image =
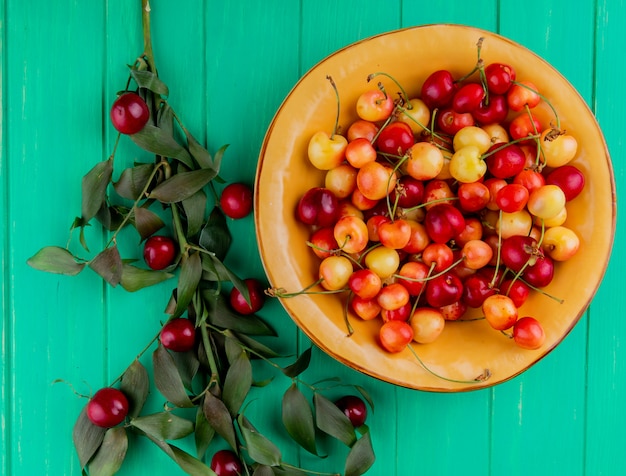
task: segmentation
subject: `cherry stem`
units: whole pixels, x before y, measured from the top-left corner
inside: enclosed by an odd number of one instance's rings
[[[349,306],[350,298],[352,296],[352,292],[350,292],[350,296],[345,300],[343,318],[344,316],[344,322],[346,326],[348,334],[346,335],[349,337],[354,333],[354,329],[351,325],[349,318],[348,310]]]
[[[161,329],[160,331],[160,328],[159,331],[146,345],[140,352],[136,355],[135,360],[139,360],[151,347],[154,343],[159,338]],[[123,377],[126,372],[126,370],[120,374],[120,375],[111,382],[109,386],[114,386],[117,382],[122,380]]]
[[[491,281],[489,286],[492,288],[496,285],[497,275],[499,269],[501,257],[502,234],[500,230],[498,233],[498,246],[497,250],[496,263],[493,277]],[[502,210],[499,210],[499,221],[502,222]]]
[[[158,76],[155,62],[151,38],[150,11],[151,13],[150,0],[142,0],[142,23],[144,46],[144,56],[152,72]]]
[[[299,291],[290,293],[286,292],[283,288],[272,288],[265,290],[265,294],[271,297],[288,298],[295,297],[304,294],[337,294],[342,293],[348,290],[347,288],[344,288],[336,290],[314,291],[308,291],[323,282],[323,278],[320,279],[309,285]]]
[[[527,85],[517,81],[513,81],[510,83],[517,85],[526,89],[538,95],[548,106],[552,111],[554,115],[556,122],[556,128],[560,130],[560,119],[556,110],[552,104],[547,97],[546,97],[538,91],[532,88]]]
[[[374,78],[380,75],[384,76],[392,80],[400,90],[401,96],[408,105],[406,109],[411,110],[413,105],[410,104],[408,95],[407,95],[405,90],[401,84],[393,77],[387,73],[383,72],[378,72],[370,74],[367,78],[368,83]]]
[[[439,203],[444,203],[444,202],[457,200],[460,198],[456,197],[444,197],[442,198],[436,199],[426,202],[423,203],[410,208],[407,208],[406,211],[412,211],[425,207],[429,205],[433,205]]]
[[[330,137],[332,140],[337,133],[339,125],[340,107],[340,100],[338,90],[336,85],[334,81],[330,75],[327,75],[326,78],[330,83],[335,93],[337,106],[337,110],[336,114],[334,127]]]
[[[200,326],[201,333],[203,345],[205,349],[205,353],[210,367],[211,373],[208,386],[210,387],[213,382],[219,384],[219,376],[218,367],[216,362],[215,357],[212,351],[213,347],[211,344],[210,339],[208,328],[208,326],[205,322],[205,325]]]
[[[491,372],[488,368],[484,369],[482,374],[478,375],[475,379],[471,380],[467,380],[453,379],[442,375],[435,372],[427,366],[424,363],[418,355],[413,346],[409,345],[406,347],[408,347],[421,366],[429,373],[434,376],[443,380],[455,383],[468,384],[475,384],[483,382],[487,380],[491,377]]]

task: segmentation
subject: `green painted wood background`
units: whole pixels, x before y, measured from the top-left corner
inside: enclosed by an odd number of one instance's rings
[[[72,424],[85,401],[77,397],[68,385],[52,383],[57,378],[71,383],[80,394],[94,391],[120,374],[154,333],[171,288],[171,282],[133,295],[104,286],[93,272],[70,278],[37,272],[25,265],[28,257],[45,244],[65,245],[72,218],[80,212],[80,177],[96,163],[109,156],[115,137],[107,118],[109,105],[127,78],[126,64],[132,62],[141,51],[140,0],[0,0],[1,122],[0,135],[0,240],[2,324],[0,344],[2,355],[0,465],[7,476],[80,475],[71,439]],[[539,1],[477,0],[470,2],[399,0],[277,0],[253,1],[152,0],[155,55],[161,76],[171,89],[170,100],[191,131],[213,150],[230,143],[222,172],[225,180],[252,182],[263,135],[281,101],[302,74],[328,54],[356,40],[402,27],[441,22],[472,25],[503,34],[542,55],[566,76],[593,109],[604,132],[613,161],[618,191],[624,184],[626,137],[624,131],[623,56],[626,49],[626,5],[623,0]],[[619,220],[615,245],[606,278],[588,312],[559,348],[524,374],[495,388],[460,394],[431,394],[393,387],[356,373],[317,351],[306,377],[310,381],[331,375],[368,388],[377,406],[369,419],[377,459],[369,475],[616,475],[626,474],[626,302],[623,291],[624,229]],[[177,467],[159,450],[141,439],[132,439],[130,453],[120,475],[179,475]],[[232,224],[236,247],[228,262],[239,274],[263,278],[251,217]],[[290,382],[277,379],[271,389],[255,394],[249,416],[265,434],[280,435],[278,400]],[[308,344],[276,302],[270,302],[261,313],[280,330],[277,347],[286,353],[304,349]],[[321,471],[341,471],[345,449],[328,444],[329,457],[322,462],[280,439],[285,459]],[[124,142],[118,155],[129,162],[142,156],[138,149]],[[103,245],[105,237],[94,227],[88,237],[93,250]],[[130,237],[123,242],[125,255],[138,254]],[[149,403],[157,409],[162,403],[154,394]]]

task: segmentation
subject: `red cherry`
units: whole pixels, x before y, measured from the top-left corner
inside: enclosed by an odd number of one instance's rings
[[[482,102],[480,106],[472,111],[472,115],[479,124],[494,124],[503,122],[507,117],[509,110],[507,101],[505,96],[499,95],[490,95],[488,105]]]
[[[556,185],[563,190],[567,201],[570,201],[580,194],[584,188],[585,180],[583,173],[577,168],[571,165],[564,165],[555,169],[548,174],[545,180],[546,184]]]
[[[468,306],[474,308],[480,308],[486,298],[496,293],[495,288],[491,286],[491,279],[482,274],[474,274],[466,279],[463,284],[463,290],[462,301]]]
[[[432,307],[438,308],[452,304],[460,300],[463,294],[463,285],[460,279],[455,274],[448,272],[434,278],[426,283],[426,299],[429,305]]]
[[[169,237],[156,235],[147,239],[144,245],[143,255],[146,263],[152,270],[162,270],[173,264],[177,253],[177,247],[175,242]]]
[[[418,180],[408,175],[403,175],[397,182],[396,186],[390,195],[391,203],[395,203],[397,197],[398,202],[398,206],[405,208],[415,207],[421,203],[424,195],[425,189],[423,181]],[[384,203],[386,209],[386,203]]]
[[[523,275],[524,280],[531,285],[539,288],[547,286],[552,280],[554,276],[554,261],[548,256],[539,256],[535,263],[525,268]]]
[[[517,320],[513,327],[513,338],[516,344],[521,347],[526,349],[533,350],[537,349],[542,346],[545,340],[545,334],[542,325],[535,318],[526,316]]]
[[[112,123],[116,130],[123,134],[134,134],[142,130],[149,120],[150,115],[148,107],[146,103],[138,94],[131,92],[126,92],[119,96],[114,102],[110,111],[110,116]]]
[[[245,217],[251,212],[253,203],[253,196],[252,189],[246,185],[241,183],[232,183],[224,188],[220,197],[220,206],[224,214],[229,217],[235,219],[239,219]]]
[[[446,243],[462,232],[465,226],[465,220],[461,212],[454,206],[446,204],[437,204],[427,211],[424,221],[425,226],[428,234],[435,243]]]
[[[502,95],[506,93],[509,89],[516,76],[515,70],[509,64],[495,63],[491,63],[484,69],[488,91],[494,94]]]
[[[106,387],[97,391],[87,404],[87,415],[90,421],[95,425],[105,428],[110,428],[115,426],[122,422],[127,416],[129,407],[129,403],[125,395],[120,390],[110,387]]]
[[[237,288],[233,287],[230,293],[230,303],[232,308],[239,313],[245,315],[252,314],[260,310],[263,306],[265,299],[264,288],[261,282],[253,278],[249,278],[244,280],[249,293],[250,303],[248,303],[242,293]]]
[[[455,135],[460,130],[466,127],[475,125],[475,120],[471,113],[468,112],[464,113],[460,113],[451,108],[441,110],[436,119],[436,123],[440,130],[449,135]]]
[[[519,272],[533,256],[537,256],[538,252],[537,241],[530,236],[515,235],[503,240],[500,251],[502,262],[514,272]]]
[[[307,191],[301,198],[297,207],[297,218],[304,224],[324,227],[332,225],[337,221],[339,206],[339,202],[336,196],[329,190],[325,188],[316,187]]]
[[[367,407],[361,398],[351,395],[346,395],[337,400],[335,403],[338,408],[342,410],[349,419],[354,427],[357,428],[364,424],[367,416]]]
[[[191,321],[186,318],[176,318],[167,322],[163,327],[160,334],[160,338],[162,345],[166,348],[176,352],[186,352],[192,349],[195,343],[195,327]]]
[[[451,102],[456,89],[454,78],[450,72],[446,70],[440,70],[432,73],[425,81],[421,89],[421,98],[428,107],[430,109],[448,106]]]
[[[243,465],[235,453],[229,450],[220,450],[215,453],[211,459],[210,468],[214,471],[217,476],[239,476],[243,474]]]
[[[472,112],[480,106],[485,96],[485,92],[482,85],[479,83],[468,83],[463,85],[460,89],[458,89],[454,95],[452,103],[452,108],[459,113],[465,113]]]
[[[411,128],[407,123],[399,121],[393,121],[381,130],[376,141],[376,148],[382,153],[401,156],[416,142]]]
[[[522,149],[517,144],[511,144],[497,143],[490,147],[487,153],[487,158],[485,159],[489,172],[495,177],[503,179],[509,178],[515,176],[523,170],[526,162],[526,157]]]

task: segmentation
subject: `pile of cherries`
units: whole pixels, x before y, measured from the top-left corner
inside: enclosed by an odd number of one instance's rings
[[[540,291],[552,281],[557,263],[571,258],[579,250],[580,238],[566,224],[568,202],[575,199],[586,185],[582,171],[570,163],[577,155],[577,139],[561,128],[556,110],[531,81],[518,81],[513,66],[501,63],[485,64],[480,58],[474,69],[458,79],[448,70],[438,70],[429,75],[415,97],[410,97],[396,80],[383,72],[370,75],[368,82],[380,75],[394,82],[399,91],[396,97],[387,93],[382,81],[360,94],[355,106],[358,118],[342,134],[338,133],[338,115],[333,132],[317,131],[310,139],[307,156],[313,166],[325,172],[324,183],[305,192],[297,205],[296,218],[310,229],[309,247],[320,258],[318,282],[326,292],[348,295],[350,311],[363,320],[380,319],[379,343],[388,352],[399,352],[412,342],[427,344],[438,338],[447,322],[467,318],[469,309],[479,309],[489,324],[525,349],[539,349],[546,339],[542,324],[536,317],[524,315],[519,311],[531,292]],[[538,106],[553,112],[549,125],[539,120]],[[330,81],[339,100],[337,88],[329,76]]]

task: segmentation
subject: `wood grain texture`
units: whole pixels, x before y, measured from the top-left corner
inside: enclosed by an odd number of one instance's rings
[[[109,105],[128,77],[128,67],[143,50],[139,1],[33,0],[0,0],[0,221],[5,231],[0,237],[2,323],[0,336],[1,374],[0,467],[7,476],[81,474],[71,439],[72,424],[85,402],[74,393],[88,394],[118,377],[162,323],[171,281],[134,294],[107,287],[91,271],[74,278],[39,273],[25,265],[27,258],[43,245],[66,243],[71,220],[80,212],[80,178],[97,162],[108,158],[116,137],[108,119]],[[471,2],[365,1],[293,0],[223,2],[152,0],[155,55],[161,76],[170,88],[170,101],[189,129],[213,153],[228,143],[222,174],[225,180],[252,183],[264,135],[279,105],[300,77],[324,57],[355,41],[398,28],[439,22],[466,24],[497,32],[526,46],[555,66],[577,89],[594,112],[604,132],[613,161],[618,194],[624,186],[626,139],[623,129],[622,56],[626,49],[624,0],[581,0],[564,7],[560,2],[532,0],[521,5],[497,0]],[[626,474],[624,440],[626,385],[626,308],[619,265],[624,258],[624,228],[619,218],[614,250],[605,278],[588,312],[561,345],[526,373],[494,388],[460,394],[443,395],[401,389],[354,372],[315,349],[307,381],[333,376],[368,389],[376,405],[368,419],[378,460],[367,475],[530,475],[615,476]],[[317,471],[341,471],[346,448],[329,443],[320,449],[329,456],[322,462],[281,437],[279,400],[291,381],[277,377],[270,387],[254,394],[247,411],[260,430],[279,439],[286,460]],[[126,476],[181,474],[174,462],[144,438],[132,438],[130,454],[119,474]],[[237,274],[263,278],[252,218],[229,223],[236,242],[227,259]],[[270,301],[261,313],[277,330],[281,338],[267,341],[291,356],[311,346],[276,301]],[[124,140],[116,155],[117,165],[152,159]],[[101,248],[107,237],[94,227],[86,232],[92,252]],[[137,236],[125,234],[119,243],[126,254],[136,253]],[[153,388],[147,406],[157,411],[164,403]],[[259,365],[259,379],[274,375]],[[185,440],[184,447],[192,451],[193,443]],[[70,242],[78,250],[77,235]]]

